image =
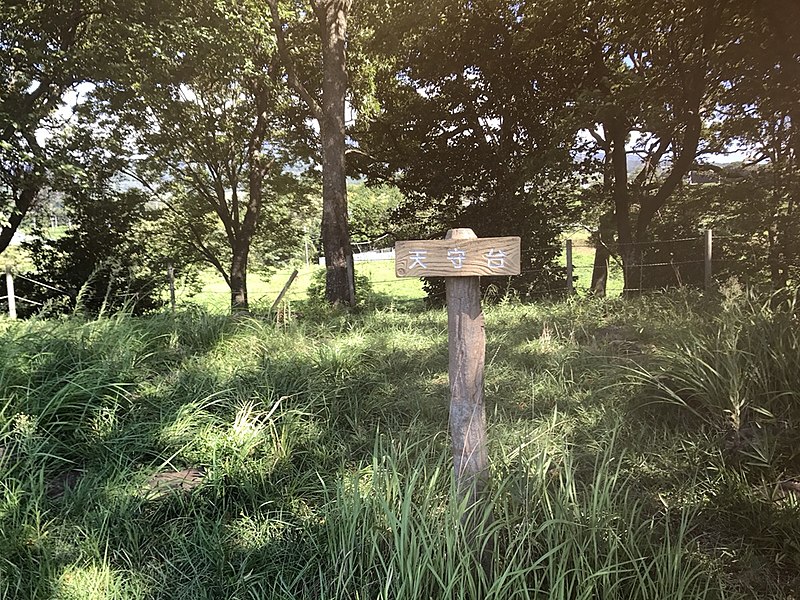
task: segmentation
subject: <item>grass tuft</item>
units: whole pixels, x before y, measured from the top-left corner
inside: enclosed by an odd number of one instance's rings
[[[790,484],[799,474],[796,462],[797,325],[795,305],[733,295],[720,306],[686,292],[638,299],[584,299],[529,305],[507,302],[487,308],[486,384],[492,476],[486,503],[466,522],[454,491],[449,457],[446,313],[384,305],[324,319],[317,315],[282,321],[212,315],[197,309],[139,319],[131,316],[0,323],[0,598],[381,598],[619,598],[644,599],[781,598],[798,584],[800,517]],[[191,485],[153,485],[187,473],[198,480]]]

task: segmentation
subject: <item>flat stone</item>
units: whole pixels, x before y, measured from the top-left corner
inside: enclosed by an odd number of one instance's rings
[[[198,468],[190,468],[178,471],[167,471],[158,473],[152,476],[147,482],[144,487],[144,495],[149,499],[153,499],[162,497],[172,493],[190,492],[200,486],[205,476],[204,470]]]

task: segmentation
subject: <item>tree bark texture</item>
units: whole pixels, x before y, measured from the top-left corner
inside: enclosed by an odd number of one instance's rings
[[[249,311],[249,306],[247,290],[247,267],[249,251],[249,243],[242,248],[237,248],[234,252],[231,264],[229,287],[231,291],[231,313],[245,313]]]
[[[446,284],[448,314],[450,402],[450,427],[456,480],[460,498],[469,497],[469,505],[475,505],[488,479],[488,462],[484,395],[485,327],[481,304],[479,277],[447,277]],[[469,239],[477,237],[470,229],[455,229],[448,233],[448,239]]]
[[[596,246],[592,273],[591,290],[592,294],[598,297],[605,297],[607,289],[609,266],[611,253],[608,246],[612,243],[613,233],[613,212],[601,214],[599,226],[597,233]]]
[[[322,32],[323,82],[320,128],[322,148],[323,194],[322,236],[326,265],[326,300],[332,304],[355,305],[355,289],[353,255],[348,225],[345,153],[345,99],[347,88],[346,57],[345,48],[348,10],[351,2],[340,0],[317,0],[316,9]]]
[[[13,209],[8,219],[8,223],[0,227],[0,254],[7,249],[14,235],[28,211],[32,207],[38,193],[38,188],[32,187],[24,189],[15,195]]]

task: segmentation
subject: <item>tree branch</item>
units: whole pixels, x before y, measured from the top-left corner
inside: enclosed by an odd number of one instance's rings
[[[277,0],[267,0],[271,14],[273,28],[275,32],[278,51],[287,73],[289,84],[300,96],[307,105],[312,114],[316,119],[321,121],[324,115],[320,103],[316,100],[303,83],[299,80],[294,62],[290,54],[279,13]]]
[[[161,193],[148,181],[140,176],[134,171],[126,169],[121,169],[121,173],[125,174],[133,178],[145,187],[151,194],[155,195],[162,204],[171,212],[180,218],[191,235],[192,239],[187,242],[214,267],[215,267],[225,280],[230,287],[230,279],[228,274],[222,265],[218,257],[204,244],[202,234],[195,228],[190,220],[185,218],[185,214],[181,211],[174,207],[172,203],[165,199]]]
[[[656,147],[651,146],[645,153],[646,157],[641,171],[634,180],[633,185],[635,187],[641,188],[656,170],[659,163],[671,144],[671,138],[660,138]]]

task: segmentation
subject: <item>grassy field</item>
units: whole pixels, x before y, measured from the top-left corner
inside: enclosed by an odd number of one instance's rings
[[[391,299],[400,304],[421,300],[425,295],[420,280],[411,278],[398,279],[394,272],[394,260],[356,263],[356,274],[369,278],[374,293],[387,299]],[[223,279],[214,270],[207,270],[201,276],[201,292],[189,294],[189,289],[178,286],[178,303],[199,306],[214,312],[228,312],[230,305],[230,292]],[[255,310],[267,310],[277,297],[294,268],[283,268],[266,279],[255,272],[248,275],[248,293]],[[590,286],[595,249],[589,245],[585,232],[578,231],[569,236],[574,239],[573,258],[575,286],[577,293],[584,296]],[[286,297],[291,304],[307,299],[307,290],[314,273],[321,271],[321,266],[300,266],[298,277],[293,283]],[[609,297],[619,295],[623,289],[622,270],[612,261],[607,289]],[[566,253],[561,255],[561,264],[566,266]]]
[[[356,273],[370,280],[373,294],[387,301],[393,301],[400,306],[420,300],[425,296],[421,281],[413,278],[400,279],[395,276],[393,260],[356,263]],[[199,307],[215,313],[227,313],[230,308],[230,291],[223,278],[211,267],[200,273],[199,289],[180,280],[176,282],[176,297],[178,305],[183,308]],[[293,270],[293,266],[280,269],[266,276],[257,272],[248,273],[248,291],[251,305],[255,312],[266,312],[277,297]],[[574,243],[573,256],[575,287],[578,295],[585,295],[590,285],[595,249],[588,243],[588,235],[583,229],[568,234]],[[299,274],[286,295],[289,306],[307,299],[307,290],[314,274],[323,269],[316,265],[298,265]],[[27,253],[19,247],[8,249],[8,263],[18,271],[29,271],[34,268]],[[607,289],[609,297],[619,295],[622,290],[622,272],[618,265],[612,261]],[[566,266],[566,255],[562,252],[560,264]],[[57,235],[62,232],[51,228],[50,233]],[[164,300],[168,299],[168,292],[164,288]]]
[[[580,298],[556,304],[488,306],[486,387],[492,478],[487,500],[493,518],[474,534],[463,529],[449,465],[446,317],[443,311],[392,303],[355,314],[273,320],[228,317],[194,308],[151,318],[0,322],[0,599],[349,598],[414,600],[422,598],[651,599],[794,598],[800,582],[800,512],[795,491],[800,437],[798,329],[795,306],[756,302],[733,287],[719,301],[686,295],[662,295],[637,300]]]
[[[375,294],[392,299],[399,304],[424,298],[421,281],[417,279],[399,279],[395,277],[393,261],[376,261],[370,262],[356,263],[356,274],[367,277],[370,281]],[[188,294],[189,290],[178,287],[177,299],[180,304],[199,306],[214,312],[228,312],[230,308],[230,292],[224,280],[214,271],[205,271],[201,278],[201,291],[196,294]],[[285,268],[266,279],[257,273],[248,274],[248,293],[255,310],[268,310],[282,289],[294,268]],[[322,271],[323,267],[311,265],[298,267],[299,274],[287,293],[286,298],[290,304],[299,302],[307,299],[307,290],[314,274]]]

